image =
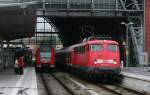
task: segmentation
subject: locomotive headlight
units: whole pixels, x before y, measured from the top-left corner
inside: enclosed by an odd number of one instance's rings
[[[117,60],[115,58],[113,63],[116,64],[117,64]]]
[[[97,60],[95,58],[94,63],[95,64],[97,64]]]
[[[114,60],[114,64],[117,64],[116,60],[115,62]]]

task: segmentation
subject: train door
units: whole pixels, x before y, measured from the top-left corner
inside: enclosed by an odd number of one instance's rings
[[[51,48],[51,54],[50,63],[50,67],[55,67],[55,49],[53,48]]]

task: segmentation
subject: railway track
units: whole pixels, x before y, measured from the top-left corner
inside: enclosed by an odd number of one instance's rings
[[[65,73],[59,72],[60,73],[43,74],[42,73],[43,80],[48,92],[48,95],[146,95],[150,95],[150,94],[144,92],[140,92],[126,87],[124,87],[120,85],[112,84],[114,85],[106,84],[94,84],[87,81],[82,80],[71,75]],[[61,90],[65,90],[65,93],[63,94],[58,93],[60,94],[53,93],[55,88],[59,88],[60,85],[63,89]],[[60,91],[60,89],[57,89],[57,91]],[[55,87],[56,85],[58,87]],[[54,89],[51,88],[53,88],[54,86]],[[66,93],[67,91],[67,94]]]
[[[48,89],[48,86],[44,77],[42,73],[39,74],[42,81],[43,85],[45,89],[45,92],[49,95],[50,95],[50,93]]]
[[[50,74],[64,87],[70,94],[71,95],[76,95],[65,83],[54,74]]]
[[[113,94],[114,95],[150,95],[150,93],[142,92],[129,88],[125,87],[121,85],[115,84],[94,84],[94,85],[99,87],[102,88],[102,89],[107,91]],[[77,81],[80,82],[82,83],[80,84],[92,84],[92,83],[82,80],[79,79],[73,76],[72,75],[72,79]],[[86,86],[87,88],[91,88],[93,91],[95,88],[96,87],[93,88]]]
[[[73,90],[72,90],[60,79],[54,74],[50,73],[52,74],[41,74],[42,80],[46,89],[46,90],[48,94],[49,95],[78,95],[74,93]]]
[[[103,84],[99,84],[98,86],[113,93],[117,95],[150,95],[144,92],[140,92],[126,87],[119,85],[109,85]]]

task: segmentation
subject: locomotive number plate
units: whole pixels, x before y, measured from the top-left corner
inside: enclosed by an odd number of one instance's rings
[[[97,59],[95,62],[95,64],[100,63],[113,63],[113,60],[107,60]]]
[[[103,60],[99,59],[98,58],[95,62],[95,64],[99,63],[103,63]]]

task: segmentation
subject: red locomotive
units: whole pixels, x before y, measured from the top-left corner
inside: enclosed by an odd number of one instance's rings
[[[50,68],[55,67],[55,52],[54,48],[38,48],[36,51],[36,56],[35,54],[36,58],[36,70],[42,70],[42,68],[46,69],[44,68]]]
[[[120,74],[120,56],[119,43],[110,39],[109,37],[93,36],[86,38],[81,43],[73,45],[69,47],[62,50],[57,51],[56,54],[56,64],[58,67],[62,67],[66,69],[70,70],[74,72],[77,72],[78,74],[97,75],[118,75]]]

